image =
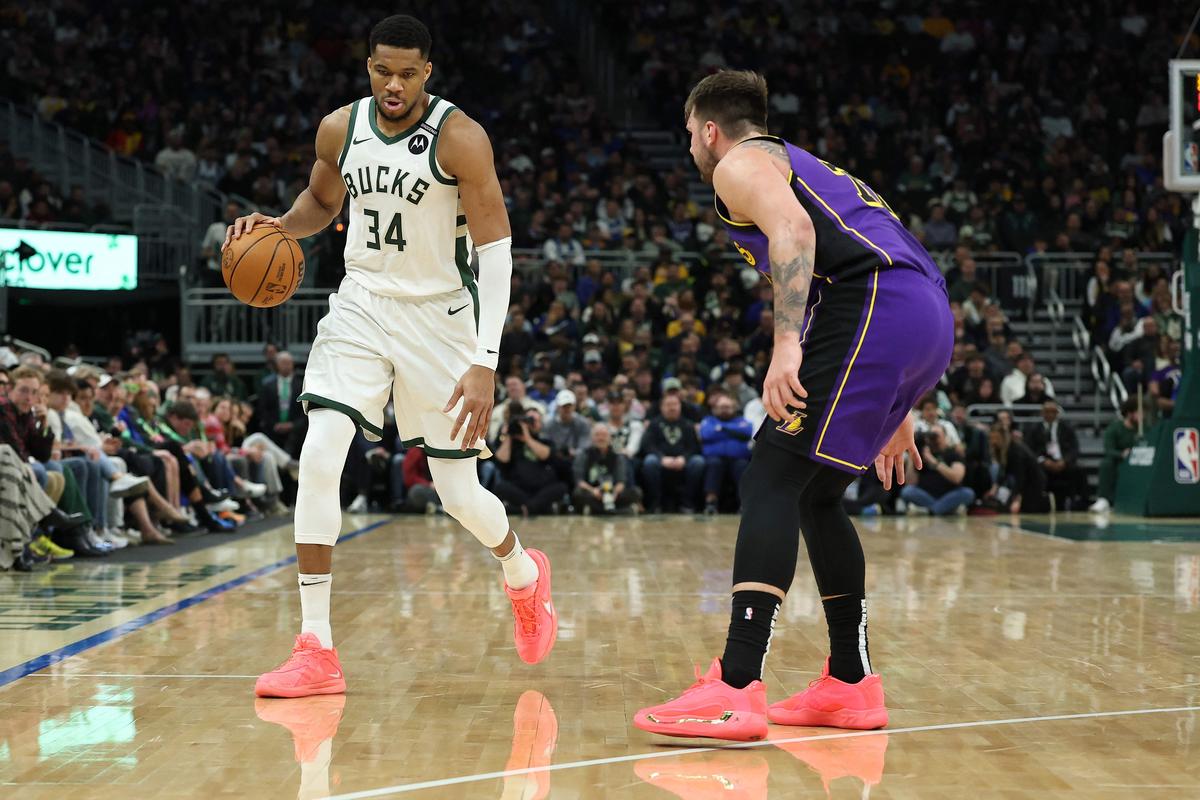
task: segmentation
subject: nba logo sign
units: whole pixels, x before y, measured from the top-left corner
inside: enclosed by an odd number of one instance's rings
[[[1200,436],[1196,428],[1179,428],[1174,433],[1175,475],[1177,483],[1184,484],[1193,484],[1200,483]]]

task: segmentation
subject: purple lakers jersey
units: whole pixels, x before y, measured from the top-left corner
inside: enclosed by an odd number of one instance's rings
[[[834,282],[867,274],[877,268],[903,268],[920,272],[936,284],[945,287],[942,274],[920,242],[911,234],[883,199],[861,180],[797,147],[776,137],[762,136],[755,138],[776,141],[785,146],[791,169],[790,183],[793,191],[812,219],[816,232],[815,273]],[[717,196],[716,207],[735,247],[750,265],[769,276],[768,237],[753,224],[732,221],[724,203]]]

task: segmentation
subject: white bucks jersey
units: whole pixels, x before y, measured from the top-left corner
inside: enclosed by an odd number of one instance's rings
[[[456,180],[445,175],[437,163],[438,132],[456,106],[431,94],[427,110],[415,124],[395,136],[386,136],[377,125],[375,98],[358,99],[351,108],[348,132],[338,165],[350,199],[350,213],[344,257],[347,275],[374,294],[393,297],[419,297],[446,293],[474,283],[469,263],[470,244]]]

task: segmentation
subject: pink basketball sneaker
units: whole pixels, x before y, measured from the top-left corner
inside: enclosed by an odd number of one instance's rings
[[[819,726],[863,730],[877,729],[886,726],[888,718],[881,678],[878,674],[869,674],[856,684],[848,684],[829,675],[829,661],[827,658],[820,678],[811,682],[808,688],[780,702],[771,705],[767,716],[775,724],[797,726]]]
[[[635,714],[634,725],[640,729],[653,733],[679,737],[702,737],[741,741],[757,741],[767,736],[767,716],[766,690],[762,681],[755,681],[742,689],[737,689],[723,682],[720,660],[715,658],[707,673],[702,676],[696,667],[697,682],[677,698],[663,704],[642,709]]]
[[[515,591],[505,584],[504,588],[511,602],[514,616],[514,641],[520,658],[526,663],[535,664],[544,659],[554,646],[557,636],[558,620],[551,596],[551,567],[547,556],[539,550],[529,548],[525,550],[538,566],[540,578],[532,585]]]
[[[336,650],[322,648],[316,634],[302,633],[296,637],[296,642],[290,657],[276,669],[260,676],[255,684],[255,694],[260,697],[283,697],[292,698],[313,695],[342,693],[346,691],[346,684]]]

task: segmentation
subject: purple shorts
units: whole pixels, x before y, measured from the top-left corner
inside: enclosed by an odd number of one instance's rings
[[[814,282],[802,340],[803,359],[799,377],[808,394],[806,407],[781,424],[767,417],[755,438],[791,450],[822,464],[856,474],[867,469],[918,399],[934,387],[943,375],[952,356],[954,325],[945,288],[917,271],[901,267],[881,268],[858,279]]]

